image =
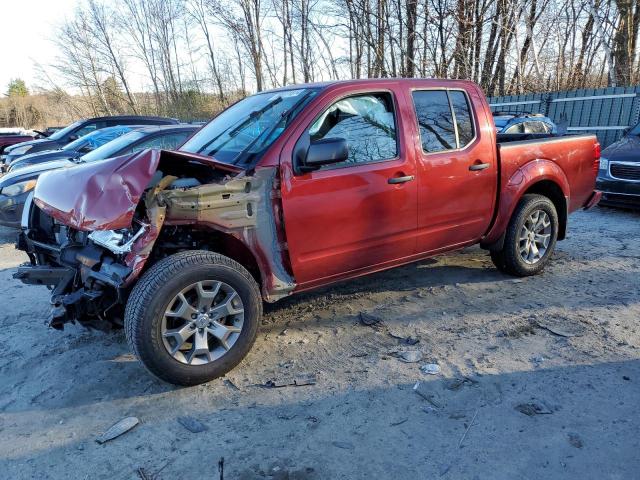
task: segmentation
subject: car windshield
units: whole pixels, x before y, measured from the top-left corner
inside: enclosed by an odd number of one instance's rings
[[[214,157],[218,161],[233,164],[245,164],[260,157],[282,133],[292,120],[313,97],[318,91],[314,89],[294,89],[253,95],[244,99],[228,108],[201,129],[179,149],[182,151]]]
[[[640,123],[639,123],[629,131],[629,135],[631,135],[640,136]]]
[[[69,133],[80,125],[80,124],[84,122],[82,120],[73,123],[70,125],[62,129],[57,131],[50,136],[48,138],[52,140],[59,140],[66,136]]]
[[[80,160],[90,162],[90,161],[101,160],[115,156],[122,150],[129,146],[136,141],[144,137],[145,133],[138,131],[131,131],[111,141],[80,157]]]
[[[97,148],[126,133],[132,130],[130,127],[116,126],[118,127],[112,127],[106,128],[92,132],[62,147],[62,150],[69,151],[76,151],[88,146],[90,150]]]

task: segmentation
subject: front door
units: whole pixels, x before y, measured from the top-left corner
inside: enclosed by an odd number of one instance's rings
[[[417,183],[415,166],[412,153],[408,154],[395,94],[392,90],[355,93],[351,90],[349,96],[341,97],[338,91],[316,107],[317,112],[303,134],[309,136],[311,141],[326,138],[346,138],[349,148],[349,159],[341,164],[326,166],[310,173],[296,174],[291,154],[283,160],[282,185],[283,207],[288,246],[295,280],[302,288],[321,284],[340,277],[352,275],[413,254],[415,250]]]

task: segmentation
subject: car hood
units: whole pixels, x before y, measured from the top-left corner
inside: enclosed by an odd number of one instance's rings
[[[47,151],[38,152],[22,156],[16,159],[10,164],[13,170],[24,167],[51,161],[55,160],[70,159],[78,158],[81,154],[75,151],[55,150],[45,150]]]
[[[59,145],[56,141],[48,139],[37,139],[23,142],[15,144],[5,150],[5,153],[10,153],[15,149],[23,146],[30,145],[32,146],[32,150],[40,151],[48,149],[55,148]]]
[[[22,181],[37,178],[43,173],[51,170],[74,166],[76,164],[67,160],[60,160],[58,161],[54,161],[42,163],[18,169],[0,177],[0,188]]]
[[[640,136],[628,135],[604,149],[601,155],[611,161],[616,161],[635,162],[640,163]]]
[[[44,174],[37,183],[34,195],[34,201],[38,207],[60,222],[76,229],[85,231],[122,229],[130,226],[137,206],[145,190],[149,185],[157,169],[161,159],[169,161],[190,161],[204,164],[228,173],[240,173],[243,169],[216,161],[212,158],[184,152],[157,150],[146,150],[138,153],[82,164],[64,171],[56,170]]]

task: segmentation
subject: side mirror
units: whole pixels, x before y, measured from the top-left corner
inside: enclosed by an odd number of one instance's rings
[[[314,171],[325,165],[333,164],[343,162],[347,160],[349,156],[348,142],[343,138],[326,138],[311,142],[299,170],[305,172]]]
[[[79,150],[79,152],[84,153],[88,153],[92,151],[93,149],[91,145],[89,144],[82,146]]]

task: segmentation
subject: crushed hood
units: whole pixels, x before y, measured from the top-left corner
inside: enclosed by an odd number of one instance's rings
[[[229,173],[239,173],[243,169],[216,161],[212,158],[183,152],[155,150],[147,150],[137,153],[89,163],[70,168],[48,172],[41,176],[37,184],[34,196],[36,205],[58,221],[75,229],[87,231],[120,229],[130,227],[137,206],[158,167],[161,157],[173,161],[191,161],[207,165]]]

